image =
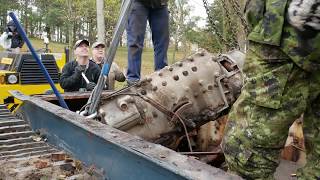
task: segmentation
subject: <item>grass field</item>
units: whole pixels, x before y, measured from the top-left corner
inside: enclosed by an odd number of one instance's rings
[[[154,68],[153,57],[153,49],[151,48],[144,48],[143,54],[142,57],[142,65],[141,69],[142,73],[142,76],[148,74],[152,73]],[[125,71],[127,67],[127,48],[125,47],[119,47],[117,51],[116,56],[114,60],[124,72],[126,72]],[[64,53],[64,48],[68,45],[66,44],[60,43],[50,42],[49,47],[50,51],[56,53]],[[45,47],[44,43],[43,45],[43,40],[39,39],[31,39],[31,42],[34,48],[37,50]],[[169,49],[168,54],[169,64],[171,64],[175,61],[172,58],[172,49]],[[177,52],[176,55],[176,61],[182,59],[183,55],[182,52]],[[27,47],[25,43],[22,49],[23,52],[27,51]],[[123,86],[123,83],[116,83],[116,88]],[[0,46],[0,51],[4,51],[3,50]]]

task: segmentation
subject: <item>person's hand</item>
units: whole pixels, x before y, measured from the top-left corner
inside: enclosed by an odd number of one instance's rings
[[[94,82],[89,82],[86,87],[86,88],[88,91],[92,91],[96,85]]]
[[[87,66],[78,65],[77,67],[76,65],[75,72],[77,75],[81,75],[81,73],[85,71],[86,67]]]

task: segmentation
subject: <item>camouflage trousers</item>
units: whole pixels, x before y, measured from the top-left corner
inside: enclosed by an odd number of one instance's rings
[[[320,72],[310,73],[303,70],[294,64],[282,51],[275,47],[256,43],[250,44],[243,71],[247,76],[246,81],[240,96],[233,106],[229,114],[229,118],[222,144],[225,155],[226,161],[230,170],[247,179],[273,179],[273,175],[279,163],[279,159],[280,151],[284,146],[288,134],[288,130],[292,123],[304,113],[304,133],[307,151],[307,162],[306,166],[298,170],[298,179],[315,179],[320,176],[320,95]]]

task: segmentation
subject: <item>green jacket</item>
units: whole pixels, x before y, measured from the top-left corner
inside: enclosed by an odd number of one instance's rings
[[[164,6],[167,6],[168,0],[137,0],[143,4],[148,7],[155,8],[160,8]]]
[[[310,31],[301,32],[296,29],[289,24],[286,19],[286,11],[291,0],[247,0],[245,11],[246,16],[248,23],[250,27],[250,32],[247,38],[251,41],[280,47],[282,51],[286,53],[297,65],[307,71],[311,72],[320,71],[320,36],[318,32]]]

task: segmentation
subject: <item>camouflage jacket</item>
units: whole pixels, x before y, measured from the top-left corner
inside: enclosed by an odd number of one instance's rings
[[[287,9],[291,0],[247,0],[245,9],[245,13],[248,23],[250,27],[250,32],[248,36],[248,40],[260,43],[265,44],[277,46],[284,52],[300,67],[307,71],[311,72],[315,72],[320,70],[320,33],[317,31],[308,29],[304,31],[297,30],[289,24],[286,18]]]

